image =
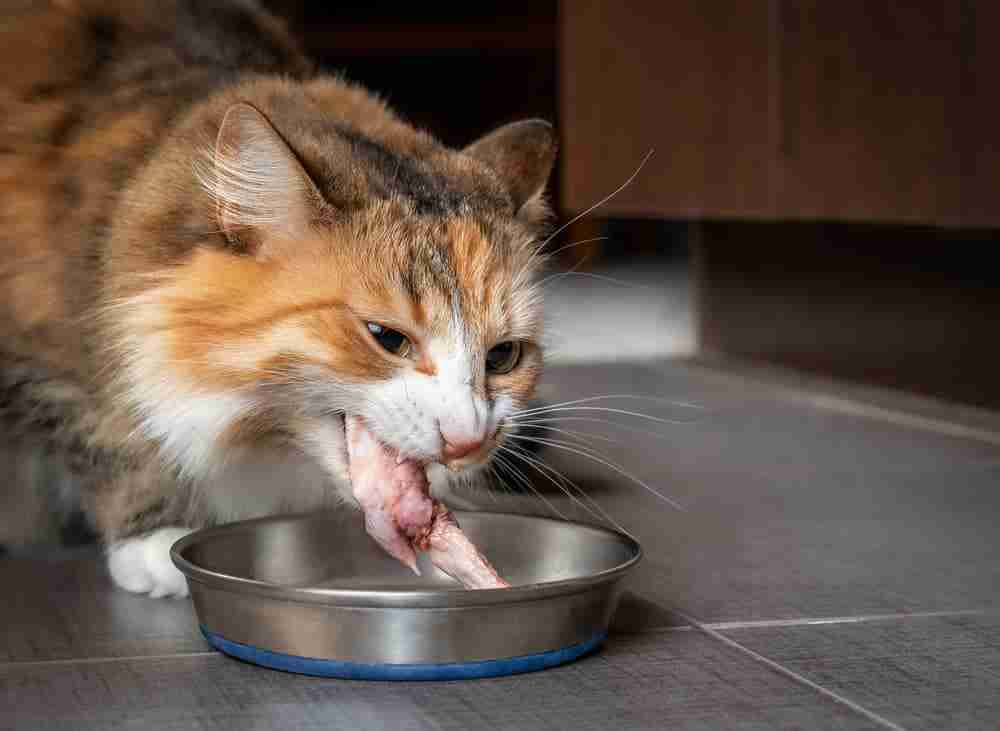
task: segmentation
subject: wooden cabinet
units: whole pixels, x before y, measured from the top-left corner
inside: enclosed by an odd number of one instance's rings
[[[728,0],[705,3],[673,2],[563,2],[560,40],[561,66],[562,203],[569,212],[585,209],[622,183],[651,148],[656,151],[639,177],[602,210],[608,214],[695,217],[712,215],[761,217],[770,213],[769,193],[770,151],[768,42],[769,34],[766,4]]]
[[[869,221],[946,225],[997,225],[1000,221],[1000,146],[995,142],[1000,120],[994,87],[1000,59],[996,37],[1000,29],[1000,10],[989,0],[943,3],[931,0],[906,3],[829,2],[822,0],[715,0],[709,3],[619,2],[562,3],[561,102],[564,143],[562,203],[568,211],[582,210],[621,183],[649,147],[657,150],[642,176],[604,209],[608,214],[676,217]]]
[[[962,57],[959,3],[923,2],[913,3],[807,2],[789,1],[777,3],[779,29],[774,50],[779,113],[776,119],[779,142],[774,155],[775,215],[835,220],[958,223],[961,217],[960,186],[961,179],[960,124],[964,111],[961,98]]]
[[[979,1],[970,4],[963,16],[963,36],[964,40],[962,102],[965,112],[961,128],[963,160],[963,223],[974,226],[1000,226],[1000,80],[1000,3]]]

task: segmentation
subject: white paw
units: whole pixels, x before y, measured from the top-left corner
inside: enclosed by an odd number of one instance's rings
[[[189,593],[186,579],[173,564],[169,555],[170,549],[175,542],[192,531],[186,528],[171,527],[160,529],[144,536],[114,543],[108,550],[108,563],[110,574],[117,585],[130,592],[148,594],[154,598],[169,596],[186,597]]]

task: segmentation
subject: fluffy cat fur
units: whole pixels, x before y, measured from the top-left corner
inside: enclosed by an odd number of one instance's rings
[[[463,465],[474,470],[503,436],[504,418],[530,399],[541,365],[537,243],[547,216],[541,195],[555,155],[551,127],[540,120],[509,124],[458,152],[406,124],[370,93],[335,77],[318,73],[275,19],[250,2],[55,0],[6,4],[0,16],[0,403],[7,453],[20,452],[72,476],[73,488],[46,502],[18,458],[7,458],[16,480],[3,489],[3,505],[34,505],[0,541],[28,540],[50,511],[70,513],[78,501],[110,548],[112,574],[124,588],[158,595],[185,592],[165,557],[170,540],[189,528],[270,512],[318,508],[350,496],[343,439],[343,413],[362,415],[376,435],[408,456],[438,463],[446,442],[486,441]],[[225,465],[276,454],[322,466],[321,485],[277,483],[218,494],[214,478]],[[492,345],[511,340],[521,343],[521,363],[507,375],[487,374],[483,359]],[[406,358],[384,351],[366,328],[370,321],[404,332],[416,346]],[[449,478],[444,468],[428,472],[436,488]]]

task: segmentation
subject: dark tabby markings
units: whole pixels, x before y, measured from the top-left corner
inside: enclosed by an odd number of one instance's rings
[[[72,143],[78,130],[85,122],[82,109],[76,106],[71,106],[69,110],[52,128],[49,138],[51,145],[55,148],[60,148],[65,147]]]
[[[119,35],[119,25],[115,18],[98,15],[94,15],[87,20],[87,29],[93,41],[94,55],[94,61],[84,78],[88,80],[96,79],[100,74],[102,70],[114,57],[114,48],[118,41]]]
[[[177,18],[176,42],[187,57],[187,63],[201,64],[208,63],[216,67],[222,66],[239,72],[254,69],[261,71],[274,71],[292,74],[303,71],[299,66],[300,58],[293,48],[284,45],[278,37],[268,32],[260,15],[250,4],[243,6],[229,3],[207,2],[203,0],[189,0],[181,4]]]
[[[75,510],[65,520],[60,529],[60,541],[63,546],[79,546],[92,544],[97,541],[98,535],[82,510]]]
[[[453,186],[445,176],[434,174],[424,169],[411,157],[398,153],[350,128],[340,125],[334,125],[339,135],[351,145],[353,154],[363,163],[366,169],[375,171],[378,175],[370,175],[368,182],[372,189],[371,193],[379,198],[402,197],[411,201],[415,214],[431,216],[445,216],[454,214],[464,209],[502,210],[507,205],[505,201],[483,190],[466,191]]]

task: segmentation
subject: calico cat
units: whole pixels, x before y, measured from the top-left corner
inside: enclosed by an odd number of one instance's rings
[[[175,538],[194,527],[285,510],[305,510],[353,499],[344,433],[345,418],[358,418],[383,445],[425,466],[433,491],[481,467],[504,436],[505,420],[531,398],[542,364],[538,242],[548,220],[543,191],[556,154],[552,128],[538,119],[507,125],[458,151],[405,124],[365,89],[317,71],[276,19],[247,0],[52,0],[6,3],[0,14],[0,407],[7,452],[33,450],[37,461],[72,475],[74,488],[59,504],[80,504],[107,545],[112,576],[122,588],[157,596],[187,593],[166,552]],[[263,490],[220,489],[214,477],[229,463],[275,453],[320,464],[326,479],[320,488],[273,482]]]

